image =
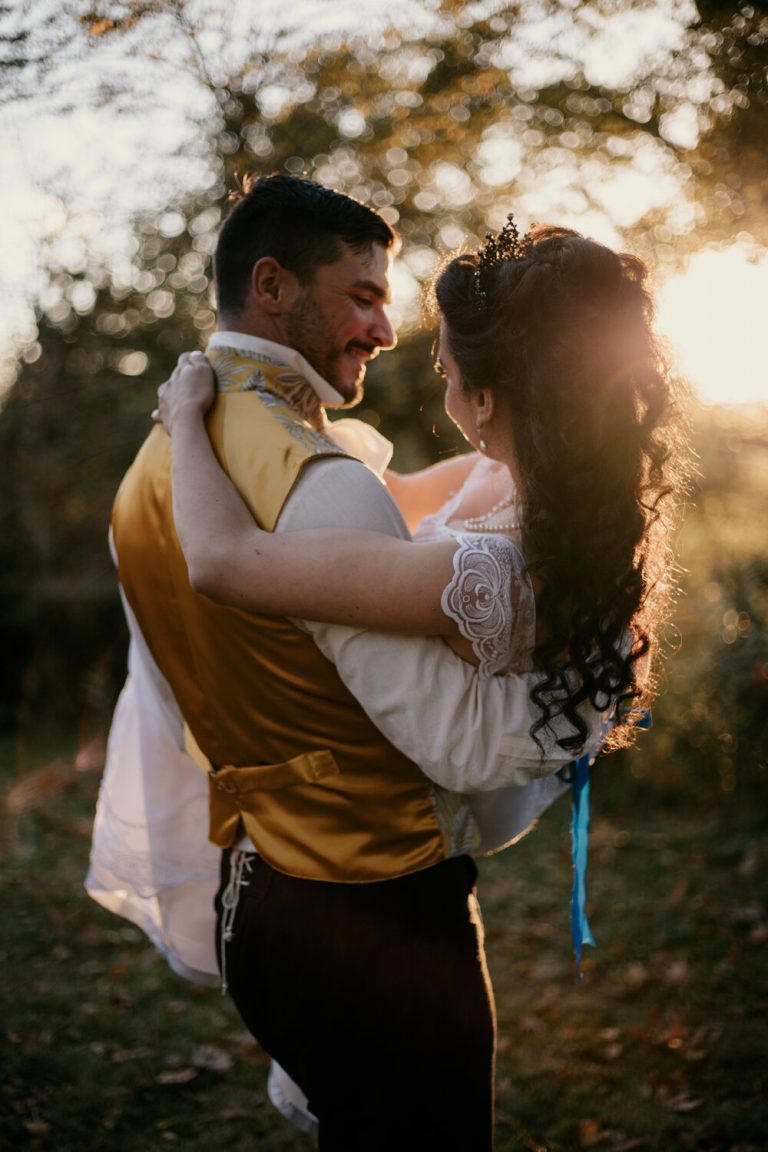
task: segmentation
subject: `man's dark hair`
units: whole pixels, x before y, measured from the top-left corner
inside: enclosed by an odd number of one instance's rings
[[[388,249],[396,244],[396,234],[378,214],[358,201],[306,179],[280,174],[246,181],[241,192],[235,195],[235,205],[221,229],[214,258],[214,269],[219,310],[223,313],[237,312],[244,304],[248,293],[253,265],[265,256],[271,256],[303,283],[310,281],[318,267],[341,259],[344,244],[359,253],[377,243]]]

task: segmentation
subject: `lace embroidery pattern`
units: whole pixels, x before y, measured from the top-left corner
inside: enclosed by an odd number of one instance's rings
[[[483,678],[509,671],[524,671],[529,668],[531,652],[534,646],[535,604],[532,588],[522,554],[513,542],[500,535],[457,535],[458,546],[454,556],[454,573],[441,598],[442,612],[456,623],[462,636],[469,640],[479,663],[479,675]]]

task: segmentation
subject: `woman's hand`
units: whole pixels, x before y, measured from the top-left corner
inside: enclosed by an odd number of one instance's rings
[[[158,407],[152,414],[153,421],[162,423],[168,435],[172,435],[174,425],[183,415],[190,415],[202,418],[210,407],[215,396],[215,379],[211,366],[203,353],[199,351],[189,353],[182,353],[168,381],[162,384],[158,390]]]

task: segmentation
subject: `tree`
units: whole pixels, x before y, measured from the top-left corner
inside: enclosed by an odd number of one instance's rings
[[[712,95],[699,147],[690,151],[688,158],[709,226],[728,240],[728,228],[748,231],[763,247],[768,246],[768,177],[765,140],[768,117],[768,4],[763,0],[754,3],[724,4],[711,0],[696,0],[700,18],[696,30],[699,42],[707,50],[720,91]]]
[[[214,323],[208,300],[209,229],[219,211],[204,207],[186,222],[184,234],[175,220],[168,236],[153,225],[143,231],[130,281],[103,281],[91,299],[93,270],[76,277],[60,267],[53,272],[59,300],[38,318],[38,341],[26,350],[17,381],[0,419],[0,455],[3,477],[0,499],[0,627],[6,652],[0,682],[0,724],[71,729],[90,700],[91,726],[106,721],[117,684],[124,673],[125,637],[107,540],[110,508],[120,478],[148,430],[157,386],[167,377],[180,351],[196,345],[200,330]]]
[[[303,172],[373,204],[404,236],[402,264],[413,299],[400,349],[372,366],[365,415],[398,441],[400,465],[419,466],[455,448],[429,368],[429,335],[418,329],[418,298],[440,252],[476,242],[513,205],[524,223],[547,216],[591,227],[611,213],[617,230],[658,264],[713,239],[728,240],[740,229],[767,244],[765,125],[766,14],[764,4],[642,5],[616,0],[563,0],[517,4],[441,0],[410,6],[409,17],[380,24],[377,36],[336,32],[309,40],[295,24],[253,25],[252,5],[198,0],[32,1],[22,9],[0,4],[0,123],[33,123],[40,105],[56,110],[58,124],[89,125],[79,152],[100,150],[103,137],[142,116],[143,167],[119,159],[94,228],[94,201],[60,168],[51,186],[58,196],[63,224],[40,248],[48,279],[37,303],[38,338],[23,352],[17,381],[0,416],[0,562],[0,629],[11,657],[5,664],[3,720],[10,723],[21,702],[37,714],[45,703],[62,721],[72,722],[117,630],[118,604],[104,542],[109,506],[120,476],[146,430],[156,385],[167,375],[179,350],[198,345],[214,323],[209,260],[229,189],[245,170]],[[624,76],[610,72],[604,49],[613,34],[639,46]],[[648,202],[631,212],[624,192],[630,177],[645,181]],[[664,15],[657,43],[648,34],[653,11]],[[178,133],[164,143],[160,129],[173,114]],[[120,206],[126,188],[139,213]]]

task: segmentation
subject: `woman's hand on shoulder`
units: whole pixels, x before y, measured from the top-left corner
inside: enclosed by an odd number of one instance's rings
[[[172,436],[174,424],[185,415],[201,419],[209,409],[215,397],[215,379],[213,371],[203,352],[196,351],[189,353],[182,353],[168,381],[164,382],[158,390],[158,408],[151,414],[154,421],[162,423],[167,434]]]

